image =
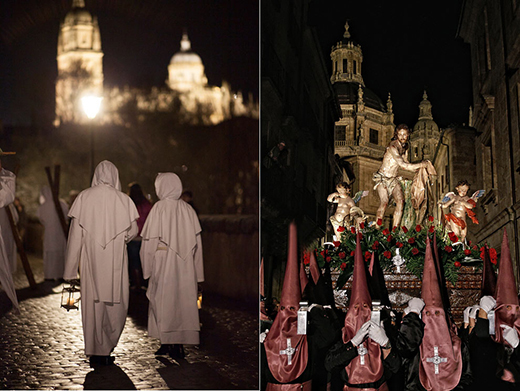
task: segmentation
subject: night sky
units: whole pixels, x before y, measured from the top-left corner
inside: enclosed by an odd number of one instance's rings
[[[98,18],[104,55],[103,64],[105,86],[162,87],[167,79],[167,67],[172,56],[179,50],[182,31],[186,28],[194,51],[202,58],[209,84],[220,86],[223,79],[228,81],[233,91],[241,90],[246,98],[249,91],[258,99],[259,20],[258,0],[227,0],[85,0],[86,8]],[[71,8],[72,0],[0,0],[0,119],[6,125],[26,125],[34,121],[52,121],[54,108],[54,84],[57,74],[56,56],[59,25],[62,19]]]
[[[464,43],[461,38],[456,38],[460,15],[462,0],[411,1],[395,0],[339,1],[321,0],[314,1],[310,12],[311,22],[317,29],[323,48],[323,53],[330,75],[332,67],[330,57],[331,47],[343,38],[345,21],[349,19],[351,38],[361,45],[364,59],[362,73],[366,86],[373,91],[386,103],[389,91],[392,95],[395,124],[406,123],[411,127],[417,122],[419,111],[418,106],[422,99],[423,90],[426,89],[432,107],[433,118],[441,128],[455,123],[459,124],[468,123],[469,106],[472,105],[470,51],[469,45]]]

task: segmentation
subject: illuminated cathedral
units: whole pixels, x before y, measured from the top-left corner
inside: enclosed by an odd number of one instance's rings
[[[199,55],[192,50],[190,41],[186,30],[182,35],[179,52],[173,55],[168,66],[168,78],[164,86],[153,87],[150,92],[128,86],[109,88],[104,87],[103,62],[103,53],[101,45],[101,35],[97,19],[85,7],[84,0],[73,0],[72,7],[60,25],[57,53],[58,76],[56,82],[55,126],[68,123],[85,123],[88,119],[81,106],[80,100],[83,96],[92,95],[103,98],[102,109],[97,118],[98,123],[129,126],[121,114],[121,108],[134,103],[137,112],[143,114],[157,112],[169,112],[174,104],[181,104],[183,115],[183,120],[188,123],[217,124],[227,119],[238,116],[258,118],[259,113],[258,104],[250,94],[245,100],[241,92],[233,92],[230,86],[224,81],[220,87],[209,85],[202,60]]]

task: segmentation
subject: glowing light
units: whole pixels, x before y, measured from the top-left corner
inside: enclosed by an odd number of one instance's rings
[[[96,117],[99,112],[101,107],[101,103],[103,99],[102,97],[92,96],[85,96],[81,98],[83,109],[85,113],[89,119],[93,119]]]

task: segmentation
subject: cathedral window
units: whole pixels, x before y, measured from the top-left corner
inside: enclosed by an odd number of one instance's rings
[[[345,126],[341,125],[336,125],[335,128],[335,140],[338,141],[345,141],[346,139],[346,137]]]
[[[370,131],[369,140],[370,143],[375,144],[379,144],[379,133],[376,129],[372,129],[371,127]]]

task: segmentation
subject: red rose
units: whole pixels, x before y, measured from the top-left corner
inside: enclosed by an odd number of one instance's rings
[[[444,250],[449,253],[452,252],[453,248],[450,246],[446,246]]]
[[[361,222],[360,224],[360,228],[363,229],[365,228],[364,222]]]
[[[354,234],[356,233],[355,227],[352,226],[351,229],[351,233]]]
[[[391,242],[393,239],[392,235],[389,235],[387,238],[387,242]]]
[[[422,228],[420,225],[417,225],[415,228],[416,232],[420,232]]]
[[[415,255],[416,255],[420,252],[419,251],[418,249],[414,247],[412,250],[412,254]]]
[[[379,246],[379,242],[377,240],[373,243],[372,248],[372,249],[377,250],[378,246]]]
[[[355,255],[355,251],[353,249],[350,254],[350,256],[354,256]]]
[[[387,236],[385,235],[389,235],[390,231],[388,229],[385,229],[382,231],[383,235]]]
[[[450,240],[454,243],[458,241],[458,237],[455,235],[451,236],[450,235]]]
[[[460,262],[459,261],[455,261],[454,264],[455,267],[460,268],[462,266]]]
[[[399,248],[402,248],[403,247],[403,243],[399,242],[396,242],[396,246]]]
[[[386,251],[382,254],[388,259],[390,259],[392,255],[390,251]]]
[[[339,247],[341,244],[341,242],[339,241],[333,241],[333,243],[335,247]]]
[[[432,226],[428,229],[429,233],[433,233],[434,231],[434,227]]]
[[[494,264],[498,263],[497,262],[497,254],[496,249],[492,248],[489,251],[490,257],[490,261]]]
[[[365,261],[368,261],[371,257],[371,253],[370,251],[366,251],[364,257],[365,257]]]
[[[401,227],[404,233],[406,234],[408,232],[408,228],[407,230],[406,226],[403,226]]]
[[[382,219],[380,218],[378,218],[376,223],[378,226],[382,226]]]
[[[465,255],[468,256],[471,254],[471,250],[469,249],[465,249],[464,252]]]
[[[473,245],[472,249],[474,250],[478,250],[478,249],[477,245]]]
[[[304,257],[303,263],[305,264],[303,265],[309,265],[310,263],[310,259],[308,257]]]
[[[410,244],[414,244],[415,243],[415,239],[414,237],[410,237],[408,240],[409,245]]]
[[[339,253],[338,254],[338,255],[340,259],[344,259],[346,256],[345,252],[341,252]]]
[[[480,250],[480,257],[483,261],[484,260],[485,254],[485,247],[481,247]]]
[[[395,232],[396,231],[398,227],[396,226],[395,225],[392,229],[392,232]]]
[[[326,262],[330,262],[331,261],[331,257],[329,256],[328,256],[325,258]]]
[[[434,217],[432,216],[428,216],[428,220],[431,222],[435,221],[434,220]]]
[[[320,254],[323,258],[325,255],[325,251],[322,250],[320,253]]]
[[[347,264],[346,263],[342,263],[340,266],[341,270],[344,270],[346,268]]]
[[[340,232],[344,232],[345,231],[345,227],[341,226],[337,228],[337,231]]]

